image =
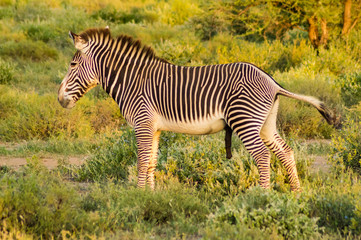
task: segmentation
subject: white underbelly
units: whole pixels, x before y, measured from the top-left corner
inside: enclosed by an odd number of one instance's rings
[[[196,135],[209,134],[218,132],[224,129],[225,125],[225,122],[223,118],[217,117],[199,120],[200,121],[188,122],[177,122],[169,121],[162,117],[161,116],[158,120],[158,128],[159,130],[176,132],[179,133],[183,133]]]

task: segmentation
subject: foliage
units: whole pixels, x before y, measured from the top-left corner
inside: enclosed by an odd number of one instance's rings
[[[14,76],[15,68],[12,63],[5,61],[7,60],[2,60],[0,57],[0,84],[10,84],[14,80]]]
[[[64,182],[60,175],[48,173],[44,166],[40,165],[38,159],[32,158],[22,174],[6,174],[1,177],[0,207],[2,219],[1,228],[1,236],[8,233],[9,229],[16,229],[27,234],[45,238],[50,238],[66,234],[77,236],[82,235],[100,235],[105,232],[122,231],[136,232],[141,231],[159,235],[168,234],[175,236],[179,234],[195,234],[198,230],[197,226],[200,222],[204,222],[209,212],[208,206],[198,195],[194,190],[181,187],[179,184],[161,191],[149,192],[131,187],[125,187],[108,183],[101,185],[97,184],[87,187],[77,186]],[[77,194],[80,190],[84,194]]]
[[[274,234],[284,237],[286,239],[291,239],[300,238],[305,239],[317,237],[319,229],[316,223],[318,218],[310,218],[307,204],[303,203],[292,196],[271,191],[265,191],[259,188],[254,188],[246,191],[246,193],[238,196],[233,199],[226,201],[222,207],[211,217],[210,221],[214,224],[220,224],[225,222],[233,225],[240,226],[246,225],[252,228],[260,229],[269,235]]]
[[[137,153],[135,137],[133,132],[128,128],[119,136],[108,137],[95,151],[94,155],[90,160],[89,158],[85,164],[75,171],[77,176],[78,180],[82,181],[87,180],[94,181],[98,181],[108,179],[112,179],[120,181],[128,181],[129,169],[130,167],[136,164],[137,157]]]
[[[7,42],[2,44],[2,48],[0,48],[0,55],[7,57],[27,59],[27,60],[38,61],[42,61],[50,59],[55,59],[59,56],[56,50],[52,48],[40,41],[36,41],[36,42],[29,40],[24,40],[26,41],[14,42]]]
[[[46,238],[65,236],[81,239],[85,236],[115,238],[129,236],[137,238],[151,238],[159,239],[165,236],[174,238],[241,239],[279,239],[289,238],[298,239],[340,238],[345,236],[356,237],[361,232],[360,198],[361,182],[351,173],[336,174],[330,173],[327,177],[315,176],[309,181],[304,178],[303,193],[295,194],[288,192],[281,192],[254,187],[233,196],[221,196],[205,191],[200,191],[188,184],[169,178],[157,179],[158,183],[155,191],[136,189],[133,182],[125,184],[114,184],[113,180],[91,183],[71,183],[60,171],[50,172],[40,163],[39,158],[34,157],[28,160],[28,165],[17,172],[5,170],[0,174],[0,209],[1,215],[0,234],[1,238],[10,234],[24,235],[35,238],[39,237]]]
[[[347,107],[358,104],[361,100],[361,74],[357,72],[349,74],[346,74],[340,77],[337,81],[337,82],[340,86],[341,90],[341,96],[343,100],[343,101]]]
[[[145,12],[144,8],[133,8],[128,11],[121,10],[117,11],[115,8],[110,5],[106,6],[108,7],[103,8],[96,12],[92,14],[92,18],[98,19],[100,18],[108,22],[110,22],[118,24],[122,24],[130,22],[137,23],[147,22],[152,23],[156,21],[158,17],[154,14]]]
[[[348,114],[347,118],[343,125],[342,129],[335,134],[332,139],[332,154],[331,152],[332,159],[331,161],[335,168],[340,170],[344,170],[349,168],[354,170],[361,175],[361,148],[360,144],[361,140],[361,135],[359,130],[361,126],[360,113],[361,115],[361,105],[360,103],[354,107],[352,112]]]
[[[57,102],[55,94],[48,94],[41,96],[35,93],[24,93],[20,91],[14,90],[7,86],[0,85],[0,106],[2,110],[0,113],[0,139],[4,140],[27,139],[48,139],[52,137],[67,138],[73,137],[78,138],[88,138],[93,136],[96,131],[100,131],[105,132],[109,129],[114,128],[122,123],[119,118],[119,110],[110,110],[115,108],[114,104],[109,99],[101,100],[102,104],[97,104],[96,101],[85,98],[79,103],[76,109],[69,111],[61,108]],[[61,112],[62,118],[58,117]],[[43,106],[52,106],[46,108]],[[109,110],[111,114],[107,114]]]

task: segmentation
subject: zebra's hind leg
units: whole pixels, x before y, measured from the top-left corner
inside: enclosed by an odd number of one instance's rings
[[[266,145],[278,158],[285,167],[289,177],[289,180],[292,191],[300,191],[300,185],[293,151],[279,135],[276,128],[276,122],[277,114],[279,103],[279,99],[277,98],[261,130],[261,136],[263,141]]]
[[[259,171],[260,177],[260,186],[266,189],[270,188],[270,161],[271,157],[270,152],[262,140],[259,133],[261,125],[257,123],[253,126],[248,126],[246,130],[242,127],[242,122],[238,125],[236,120],[233,125],[231,125],[234,132],[239,136],[248,152],[249,152],[255,161],[257,165]],[[241,117],[240,119],[245,119]],[[252,120],[252,118],[249,119]]]
[[[147,184],[151,187],[149,188],[154,189],[155,185],[154,179],[154,175],[155,169],[157,165],[158,152],[159,140],[161,132],[162,131],[157,131],[153,136],[152,148],[151,150],[150,157],[147,174]]]

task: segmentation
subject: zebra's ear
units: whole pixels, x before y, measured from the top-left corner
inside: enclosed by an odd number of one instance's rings
[[[74,45],[76,49],[81,51],[82,50],[83,50],[86,45],[86,41],[80,36],[70,31],[69,32],[69,36],[73,41]]]

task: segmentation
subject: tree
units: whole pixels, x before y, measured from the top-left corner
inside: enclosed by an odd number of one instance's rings
[[[361,0],[354,1],[350,0],[345,0],[343,3],[338,0],[318,0],[314,1],[304,0],[262,0],[258,1],[252,0],[246,0],[230,1],[224,0],[223,2],[227,7],[229,13],[228,15],[232,24],[231,28],[234,33],[242,35],[251,40],[259,41],[269,39],[281,39],[288,31],[296,28],[307,32],[311,43],[314,48],[326,47],[330,39],[338,38],[341,34],[345,36],[356,26],[361,14]],[[356,16],[352,19],[351,9]]]
[[[355,19],[352,22],[352,16],[351,12],[352,6],[352,0],[345,0],[344,5],[343,25],[342,32],[342,36],[346,37],[349,33],[355,26],[360,18],[361,13],[360,8],[361,1],[355,1],[356,5],[356,7],[354,11],[358,13]]]

